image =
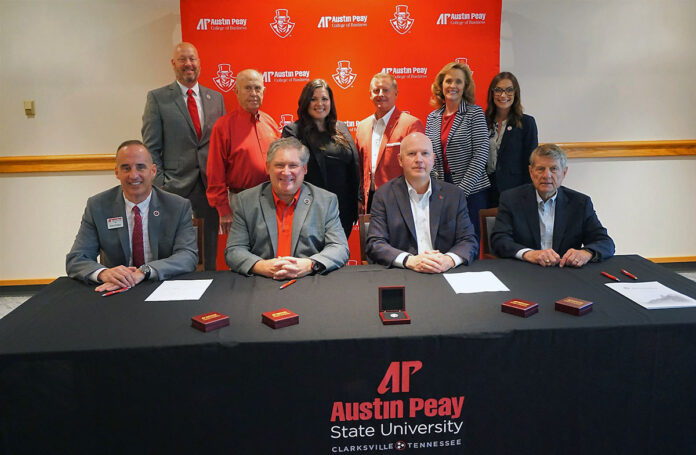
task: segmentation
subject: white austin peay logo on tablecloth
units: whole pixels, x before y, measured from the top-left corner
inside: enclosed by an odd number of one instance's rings
[[[269,24],[275,34],[281,38],[285,38],[290,35],[293,30],[295,26],[295,23],[291,22],[291,20],[287,9],[276,9],[276,13],[274,18],[274,22]]]

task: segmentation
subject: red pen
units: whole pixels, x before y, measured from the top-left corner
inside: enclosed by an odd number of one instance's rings
[[[615,281],[619,282],[620,280],[614,276],[609,274],[609,273],[602,271],[601,274],[606,277]]]
[[[636,276],[624,269],[622,269],[621,272],[625,275],[635,280],[639,279]]]
[[[293,284],[297,281],[296,279],[292,279],[292,280],[288,282],[281,285],[279,289],[284,289]]]
[[[113,295],[119,293],[125,292],[129,290],[131,288],[129,287],[126,287],[107,292],[103,294],[102,293],[102,297],[105,297]]]

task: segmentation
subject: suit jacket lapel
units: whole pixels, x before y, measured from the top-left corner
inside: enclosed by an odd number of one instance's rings
[[[561,187],[559,187],[555,202],[555,209],[554,224],[552,245],[554,250],[555,251],[560,253],[560,244],[565,232],[567,224],[567,218],[565,215],[567,204],[567,199]]]
[[[398,181],[393,190],[398,207],[413,239],[417,242],[416,230],[410,203],[407,186],[404,177],[400,176]]]
[[[176,81],[169,86],[171,91],[171,95],[174,102],[181,112],[186,121],[189,126],[192,133],[196,138],[197,136],[195,130],[188,108],[184,102],[182,94],[179,86]],[[200,84],[199,87],[200,90]]]
[[[538,204],[536,198],[536,189],[530,185],[530,191],[525,196],[523,203],[524,204],[523,211],[526,215],[528,225],[534,240],[534,249],[540,249],[541,245],[540,240],[540,228],[538,210]]]
[[[158,245],[158,234],[160,231],[160,222],[159,203],[157,191],[153,186],[152,195],[149,205],[148,212],[148,237],[153,260],[157,260],[159,258]]]
[[[210,124],[209,119],[212,115],[210,111],[212,100],[210,97],[209,90],[199,84],[199,88],[200,94],[203,113],[203,125],[202,129],[201,142],[204,143],[209,140],[210,135],[213,125]]]
[[[508,130],[508,128],[512,126],[508,123],[505,127],[505,129],[498,151],[497,159],[497,163],[499,163],[502,156],[504,156],[504,153],[509,142],[512,134],[512,129]]]
[[[395,108],[385,128],[380,145],[378,157],[377,162],[377,167],[379,167],[385,153],[387,143],[389,143],[392,134],[400,115],[400,111],[396,108]],[[370,132],[374,126],[375,120],[373,116],[372,121]]]
[[[131,249],[128,224],[124,198],[122,190],[117,192],[111,208],[111,214],[109,218],[123,217],[123,227],[116,230],[121,244],[123,256],[123,261],[119,263],[127,264],[131,256]]]
[[[432,191],[430,199],[429,207],[430,227],[431,241],[434,249],[437,249],[436,240],[440,223],[440,216],[443,203],[443,196],[441,192],[441,184],[435,179],[431,179],[431,183]]]
[[[277,244],[278,240],[277,235],[277,224],[275,204],[273,197],[271,186],[269,183],[262,190],[260,197],[260,204],[264,220],[268,230],[268,236],[271,242],[272,252],[274,258],[277,252]]]
[[[454,134],[460,134],[456,133],[464,119],[466,111],[466,105],[464,101],[462,101],[459,108],[455,114],[455,117],[447,139],[447,143],[448,145]],[[444,116],[444,109],[443,114]]]

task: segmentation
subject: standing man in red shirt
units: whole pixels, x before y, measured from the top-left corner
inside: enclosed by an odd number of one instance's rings
[[[217,209],[220,219],[220,229],[227,234],[232,223],[232,213],[229,202],[228,191],[234,193],[251,188],[269,179],[266,170],[266,156],[268,148],[273,141],[279,137],[278,127],[272,117],[260,110],[262,103],[265,89],[262,76],[257,70],[245,69],[237,74],[235,91],[239,104],[238,109],[220,118],[215,125],[211,135],[210,148],[207,166],[208,179],[207,196],[210,205]]]
[[[356,135],[356,143],[361,164],[362,183],[364,207],[361,213],[369,213],[373,193],[380,186],[392,179],[402,175],[402,169],[398,160],[400,149],[401,140],[409,134],[415,132],[424,132],[424,126],[419,119],[405,112],[401,112],[395,105],[398,93],[396,79],[389,73],[377,73],[372,79],[370,85],[370,98],[376,109],[374,114],[360,122]]]

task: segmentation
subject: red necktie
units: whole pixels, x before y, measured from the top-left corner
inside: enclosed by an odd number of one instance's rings
[[[201,129],[200,119],[198,113],[198,109],[197,104],[194,98],[192,89],[188,89],[187,94],[188,95],[187,100],[187,104],[190,115],[197,135],[198,139],[200,139],[202,134]]]
[[[139,267],[145,263],[144,256],[143,237],[142,220],[139,208],[135,205],[133,209],[134,219],[132,237],[132,247],[133,267]]]

